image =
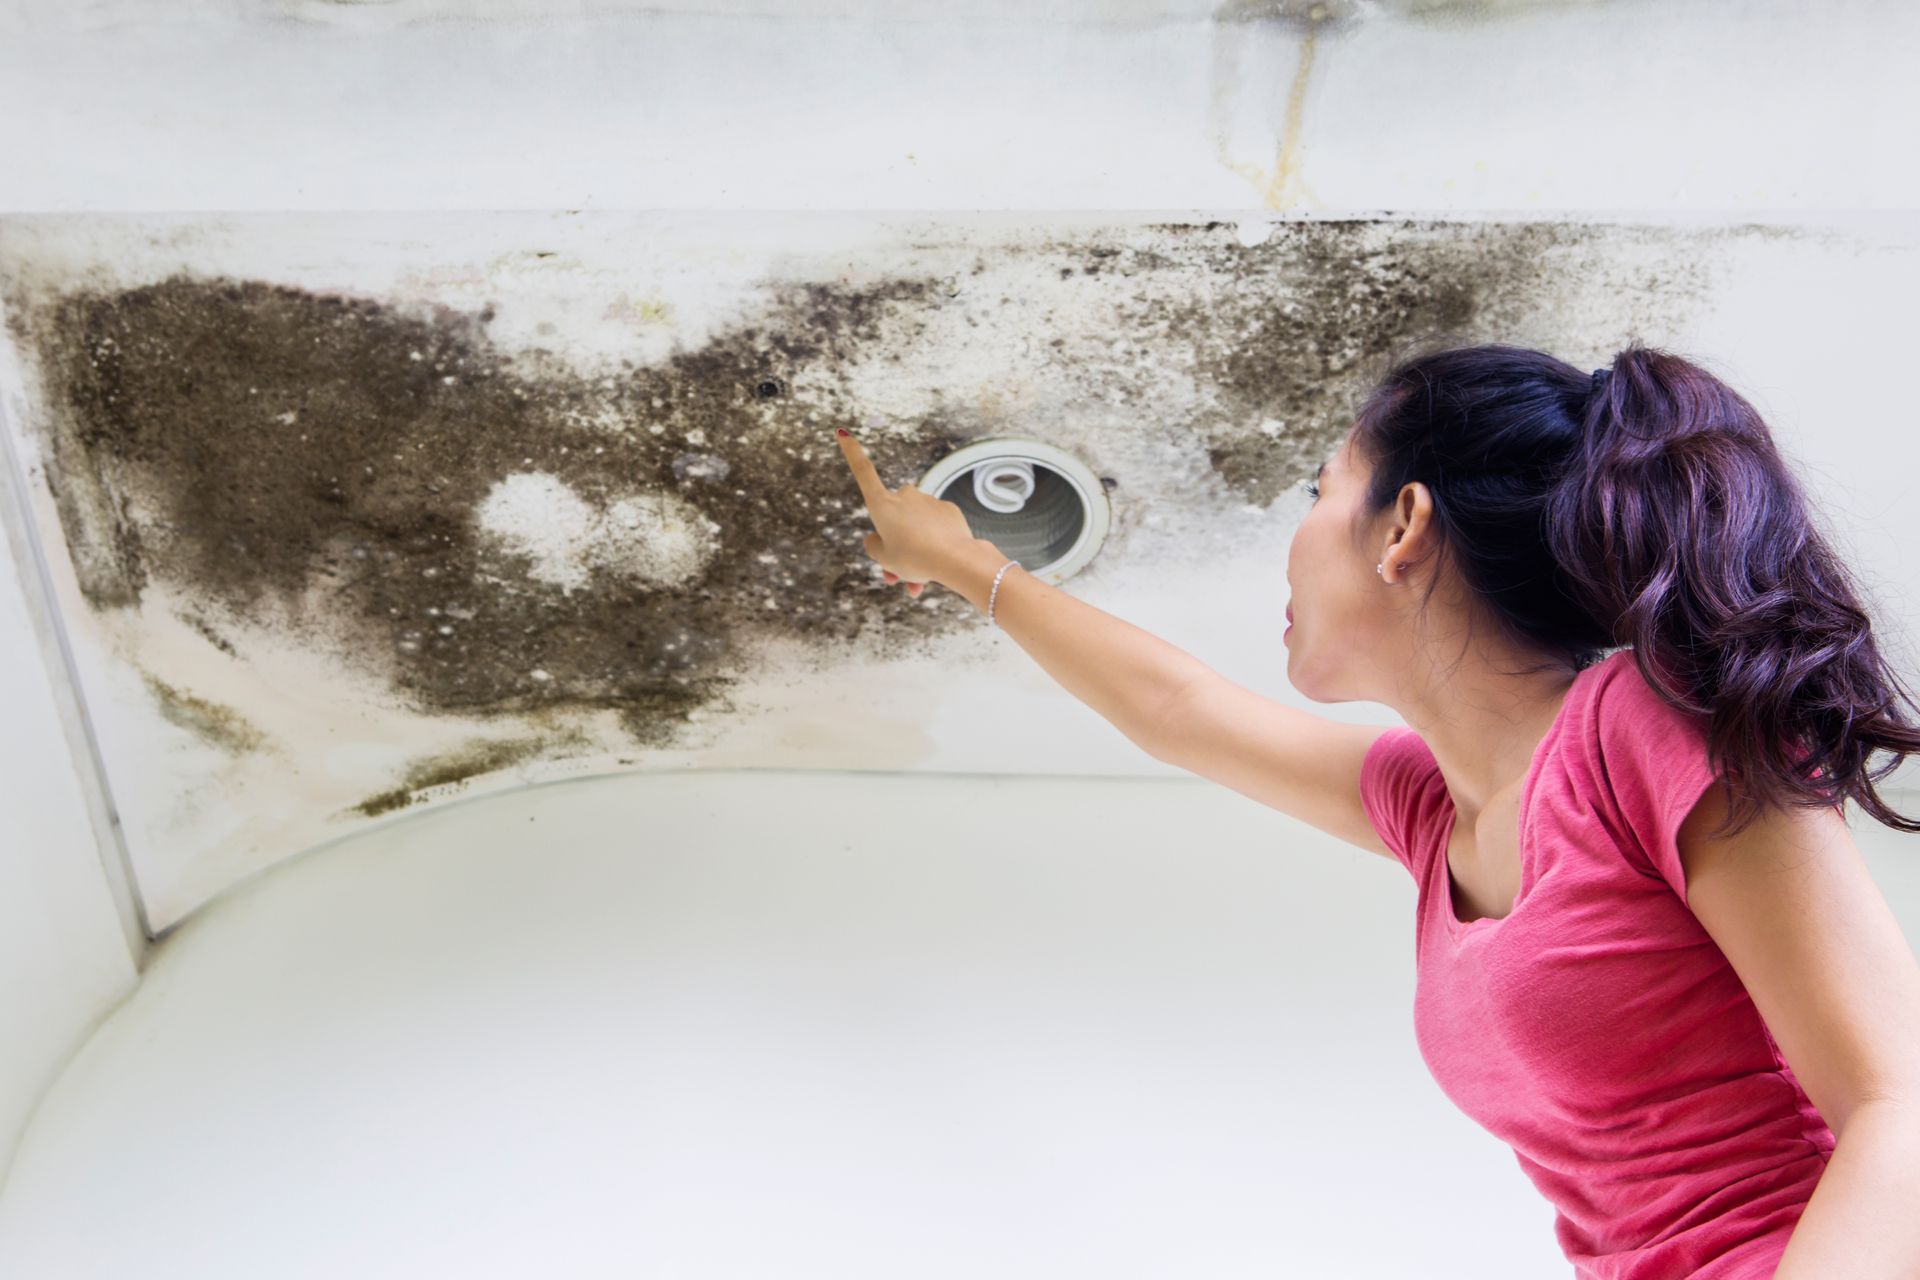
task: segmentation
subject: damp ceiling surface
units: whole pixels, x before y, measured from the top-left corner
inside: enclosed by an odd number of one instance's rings
[[[0,217],[5,414],[139,884],[157,929],[244,876],[322,841],[460,793],[592,771],[721,765],[821,767],[814,742],[853,721],[859,746],[833,767],[915,768],[933,755],[909,694],[965,671],[1025,664],[958,595],[914,599],[882,583],[861,542],[871,526],[832,433],[855,429],[889,485],[910,484],[948,451],[997,436],[1040,440],[1084,460],[1106,487],[1113,525],[1095,563],[1065,584],[1100,582],[1125,610],[1125,585],[1254,556],[1268,577],[1284,559],[1292,491],[1342,438],[1366,382],[1397,349],[1429,337],[1525,342],[1580,360],[1604,357],[1630,333],[1671,334],[1712,301],[1722,260],[1739,245],[1790,244],[1806,233],[1784,226],[1372,219],[531,213],[455,215],[25,215]],[[833,706],[756,736],[754,722],[786,694],[856,683]]]

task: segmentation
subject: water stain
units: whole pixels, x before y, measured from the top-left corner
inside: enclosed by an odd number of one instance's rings
[[[932,608],[881,582],[861,543],[871,527],[832,430],[855,429],[888,484],[911,483],[946,452],[989,434],[1059,438],[1049,423],[1078,423],[1074,444],[1108,439],[1117,458],[1205,458],[1214,500],[1266,506],[1309,472],[1346,431],[1359,396],[1398,346],[1437,336],[1587,347],[1674,325],[1705,296],[1715,239],[1780,229],[1311,219],[1281,222],[1264,244],[1244,246],[1224,221],[1010,232],[984,246],[958,231],[924,241],[947,258],[937,273],[765,281],[737,321],[657,362],[586,374],[549,349],[502,349],[487,334],[499,302],[473,312],[186,272],[135,286],[82,278],[34,288],[0,268],[11,336],[37,372],[43,473],[85,601],[99,612],[130,608],[156,579],[218,616],[292,628],[295,640],[374,676],[414,713],[562,724],[566,712],[611,712],[635,745],[670,746],[699,713],[730,710],[742,639],[797,636],[829,663],[857,639],[880,659],[986,624],[973,610]],[[951,343],[924,363],[977,359],[982,343],[1032,350],[1057,401],[1016,406],[987,392],[931,396],[934,408],[863,430],[874,408],[850,368],[900,367],[938,331]],[[572,741],[558,729],[426,764],[360,809],[381,812],[425,785]],[[257,748],[238,719],[162,694],[168,713],[229,750]],[[1120,493],[1153,502],[1158,462],[1100,461]],[[1103,555],[1125,557],[1131,518],[1125,504]],[[203,616],[184,619],[230,655],[235,650]],[[1022,301],[991,281],[1025,281]]]
[[[1219,162],[1251,181],[1268,209],[1283,210],[1308,202],[1322,209],[1327,205],[1306,183],[1302,170],[1301,143],[1309,83],[1321,32],[1340,34],[1354,27],[1365,12],[1354,0],[1223,0],[1212,15],[1212,67],[1209,106],[1210,128]],[[1230,141],[1232,113],[1241,78],[1241,63],[1246,47],[1260,47],[1248,39],[1248,29],[1256,27],[1298,34],[1299,42],[1297,60],[1277,133],[1272,170],[1234,158]]]
[[[1218,161],[1252,183],[1266,209],[1327,208],[1303,175],[1302,140],[1311,75],[1321,37],[1353,34],[1365,21],[1383,14],[1429,26],[1452,29],[1561,10],[1615,4],[1618,0],[1224,0],[1211,11],[1212,58],[1208,107],[1209,127]],[[1275,150],[1271,168],[1237,159],[1230,139],[1234,110],[1249,49],[1280,51],[1274,34],[1298,39],[1298,52],[1285,103],[1274,128]]]

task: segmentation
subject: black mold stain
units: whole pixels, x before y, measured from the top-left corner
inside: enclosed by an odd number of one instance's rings
[[[265,735],[237,711],[179,690],[151,673],[142,671],[143,681],[156,700],[162,715],[169,721],[234,754],[242,754],[261,748],[266,741]]]
[[[876,592],[860,541],[868,525],[831,431],[841,418],[783,415],[793,377],[766,369],[828,363],[850,355],[884,309],[926,297],[926,281],[898,281],[850,295],[815,283],[794,287],[770,321],[607,384],[556,372],[533,380],[507,372],[474,318],[445,311],[420,319],[384,305],[261,282],[176,277],[137,289],[67,293],[13,328],[38,355],[57,421],[47,475],[89,604],[99,610],[134,605],[151,575],[180,583],[243,615],[272,597],[286,604],[320,579],[335,605],[314,631],[374,646],[396,689],[420,710],[509,715],[568,704],[616,709],[636,742],[658,743],[687,710],[720,698],[731,635],[765,617],[826,640],[856,634],[868,621],[840,602]],[[589,501],[651,489],[678,492],[720,523],[718,554],[699,581],[652,591],[600,574],[591,590],[568,594],[526,575],[527,560],[478,540],[471,512],[498,479],[528,470],[552,473]],[[870,439],[868,450],[895,481],[925,463],[917,447]],[[933,617],[888,591],[873,605],[909,630]],[[126,499],[136,492],[158,519],[135,520]],[[582,429],[595,414],[620,424],[617,431]]]
[[[228,615],[284,617],[303,598],[325,603],[297,616],[302,640],[373,672],[416,711],[519,720],[571,710],[611,710],[636,744],[667,745],[697,708],[728,709],[738,639],[773,632],[803,636],[826,657],[871,628],[896,652],[948,631],[985,626],[972,609],[932,609],[880,581],[861,543],[871,526],[832,432],[853,428],[889,485],[907,484],[945,453],[983,435],[1047,433],[957,395],[925,419],[862,433],[866,412],[840,371],[856,357],[893,357],[952,296],[953,278],[898,277],[861,287],[807,280],[766,282],[764,305],[745,321],[661,362],[590,377],[547,355],[497,349],[479,317],[249,280],[178,275],[134,288],[79,281],[61,294],[8,297],[10,329],[39,372],[45,412],[47,479],[86,600],[98,611],[133,606],[156,578]],[[1116,297],[1129,341],[1183,358],[1212,401],[1189,421],[1167,413],[1152,369],[1099,343],[1042,342],[1085,396],[1119,397],[1129,428],[1202,450],[1235,499],[1266,506],[1344,435],[1354,403],[1397,345],[1436,334],[1546,346],[1607,340],[1593,325],[1691,306],[1705,279],[1704,242],[1770,228],[1683,229],[1590,224],[1404,222],[1360,219],[1281,222],[1263,245],[1243,247],[1226,221],[1020,236],[982,255],[1030,271],[1062,292],[1096,288]],[[567,592],[531,574],[532,561],[480,536],[474,511],[501,479],[529,471],[553,475],[590,504],[669,493],[716,526],[704,567],[688,581],[643,583],[596,565],[587,589]],[[1568,269],[1617,273],[1620,317],[1567,316],[1545,325],[1532,310],[1563,291]],[[447,769],[508,759],[494,746],[464,761],[441,761],[361,807],[373,813]],[[1662,270],[1611,249],[1649,239],[1695,247]],[[1105,554],[1125,554],[1124,523]],[[232,653],[202,618],[187,620]],[[1149,487],[1112,475],[1122,493]]]
[[[238,649],[199,614],[190,612],[182,616],[184,621],[211,643],[231,657],[239,658]]]
[[[1611,330],[1623,321],[1682,314],[1703,300],[1712,275],[1709,248],[1724,237],[1799,238],[1800,229],[1762,224],[1717,228],[1681,228],[1627,224],[1316,218],[1274,226],[1272,238],[1252,249],[1241,245],[1233,223],[1154,224],[1159,231],[1185,234],[1191,243],[1184,261],[1224,280],[1258,279],[1257,304],[1232,294],[1202,293],[1179,303],[1152,302],[1124,310],[1134,331],[1150,342],[1163,335],[1192,335],[1214,325],[1234,339],[1196,345],[1196,374],[1210,385],[1222,410],[1213,424],[1199,423],[1211,464],[1234,492],[1263,507],[1301,475],[1302,446],[1319,455],[1337,445],[1372,380],[1411,342],[1438,335],[1462,342],[1504,341],[1556,350],[1561,344],[1624,343],[1626,333]],[[1598,272],[1617,282],[1624,304],[1617,315],[1563,314],[1554,305],[1575,272]],[[1665,267],[1629,266],[1647,244],[1694,251],[1672,253]],[[1270,419],[1283,424],[1277,435],[1250,429]]]

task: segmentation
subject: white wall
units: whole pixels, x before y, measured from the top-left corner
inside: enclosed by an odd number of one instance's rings
[[[594,18],[528,19],[534,6],[105,4],[71,7],[44,0],[0,12],[0,197],[8,211],[527,208],[1174,209],[1343,213],[1632,209],[1768,212],[1791,219],[1815,210],[1912,210],[1920,173],[1899,163],[1920,93],[1904,62],[1920,35],[1920,10],[1894,1],[1808,12],[1790,3],[1497,5],[1490,20],[1408,22],[1385,10],[1317,37],[1304,83],[1297,25],[1213,24],[1198,6],[974,6],[958,19],[949,5],[725,16],[596,8]],[[16,1131],[29,1094],[127,985],[131,973],[113,890],[114,836],[75,773],[86,752],[61,727],[57,652],[33,634],[12,556],[0,564],[9,816],[0,923],[8,1040],[0,1058],[0,1134]],[[1759,387],[1785,445],[1832,481],[1822,493],[1882,604],[1890,647],[1911,632],[1917,568],[1899,535],[1913,443],[1883,389],[1897,382],[1902,331],[1859,325],[1820,275],[1804,278],[1794,321],[1765,325],[1724,350],[1732,374]],[[1247,683],[1283,693],[1270,647],[1206,653]]]
[[[1911,209],[1920,175],[1888,160],[1907,151],[1914,92],[1905,57],[1920,35],[1920,12],[1895,0],[1825,7],[1814,17],[1792,0],[1332,3],[1329,8],[1377,15],[1317,36],[1290,140],[1285,132],[1301,60],[1300,22],[1210,22],[1208,3],[1127,0],[822,3],[611,0],[589,6],[530,0],[390,0],[386,3],[17,0],[0,20],[7,206],[18,209],[551,209],[594,208],[1066,209],[1279,208],[1307,211]],[[1270,183],[1283,150],[1299,181]],[[1435,18],[1408,22],[1395,8],[1440,9]],[[1306,9],[1304,0],[1219,8]]]
[[[24,591],[38,585],[17,556],[23,549],[9,477],[0,471],[0,537],[8,554],[0,557],[0,706],[7,708],[0,738],[0,776],[4,776],[4,838],[0,840],[0,1015],[8,1031],[0,1040],[0,1186],[4,1184],[14,1144],[33,1106],[82,1037],[135,986],[136,959],[146,940],[117,907],[115,883],[102,857],[115,857],[112,844],[97,840],[86,791],[92,764],[83,739],[63,726],[61,701],[71,716],[72,688],[47,663],[57,659],[56,638],[39,630]]]
[[[209,906],[160,945],[138,993],[57,1081],[0,1197],[0,1275],[63,1280],[378,1280],[630,1277],[1014,1278],[1327,1277],[1331,1280],[1532,1280],[1569,1275],[1543,1202],[1504,1146],[1451,1106],[1426,1070],[1411,1031],[1414,884],[1404,869],[1202,780],[859,774],[755,769],[577,779],[454,803],[310,852]],[[1854,816],[1863,855],[1910,938],[1920,938],[1920,866],[1909,839]]]

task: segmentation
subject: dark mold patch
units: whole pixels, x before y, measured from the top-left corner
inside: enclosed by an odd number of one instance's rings
[[[313,629],[347,640],[420,710],[513,715],[567,703],[616,709],[637,742],[658,743],[670,722],[720,694],[731,635],[764,617],[825,640],[854,636],[869,618],[839,605],[857,592],[906,627],[933,616],[873,582],[860,541],[868,525],[831,431],[843,418],[793,414],[796,373],[848,357],[885,309],[925,297],[926,281],[898,281],[856,294],[803,284],[767,322],[609,383],[552,371],[533,378],[510,372],[475,318],[442,310],[424,319],[383,304],[264,283],[180,276],[134,289],[72,292],[31,311],[24,333],[37,354],[55,423],[46,474],[88,603],[103,610],[133,605],[153,574],[241,613],[296,601],[318,580],[333,605]],[[473,512],[501,479],[526,472],[551,476],[590,504],[649,490],[678,494],[717,525],[715,554],[697,580],[650,589],[597,569],[587,590],[565,591],[528,577],[529,558],[480,535]],[[913,444],[870,439],[869,452],[897,480],[922,461]]]
[[[1205,437],[1210,463],[1233,491],[1263,507],[1299,477],[1303,451],[1320,456],[1339,443],[1371,382],[1410,344],[1434,338],[1511,342],[1554,350],[1561,344],[1618,343],[1644,324],[1666,327],[1704,299],[1713,274],[1711,245],[1724,238],[1799,235],[1795,228],[1761,225],[1718,228],[1681,228],[1628,224],[1315,218],[1276,225],[1270,240],[1243,247],[1233,223],[1154,224],[1155,229],[1187,239],[1183,261],[1228,284],[1184,299],[1142,301],[1123,310],[1144,343],[1217,329],[1221,340],[1194,343],[1196,375],[1211,388],[1220,412],[1192,425]],[[1582,296],[1581,283],[1603,278],[1618,292],[1594,297],[1587,312],[1567,300]]]
[[[189,611],[182,615],[182,620],[217,648],[231,657],[238,658],[239,654],[235,646],[221,633],[197,613]]]
[[[549,351],[504,352],[489,339],[485,317],[240,279],[180,275],[131,288],[75,281],[61,293],[14,289],[10,326],[39,373],[47,479],[85,598],[98,611],[136,605],[146,583],[160,579],[218,615],[272,620],[381,678],[417,712],[505,718],[611,709],[636,743],[666,746],[696,709],[726,706],[740,639],[773,632],[804,637],[827,659],[871,628],[885,645],[909,647],[936,633],[985,626],[972,609],[932,608],[881,581],[861,542],[871,526],[832,431],[854,428],[888,484],[910,483],[944,452],[987,434],[1049,435],[1046,414],[1016,416],[970,395],[934,396],[939,411],[871,433],[846,368],[911,352],[942,307],[995,305],[958,289],[958,277],[932,273],[859,286],[808,280],[767,282],[761,307],[697,347],[607,376],[582,373]],[[1417,337],[1589,344],[1620,339],[1619,326],[1690,305],[1705,276],[1700,242],[1722,232],[1575,224],[1313,220],[1281,223],[1261,246],[1243,247],[1225,222],[1031,233],[981,251],[957,234],[943,247],[972,262],[971,285],[990,260],[1056,292],[1064,316],[1077,290],[1099,291],[1098,323],[1081,332],[1042,303],[1023,334],[1069,388],[1058,411],[1068,421],[1082,401],[1115,406],[1112,430],[1159,436],[1205,455],[1234,499],[1264,506],[1305,475],[1346,430],[1353,405],[1388,352]],[[640,499],[684,572],[638,574],[619,557],[594,559],[575,590],[542,576],[534,554],[488,534],[477,514],[505,481],[532,476],[589,512]],[[1571,272],[1608,271],[1620,302],[1612,315],[1556,315]],[[497,768],[515,749],[496,748],[431,767],[361,809],[371,813],[451,770]],[[1169,364],[1189,371],[1203,394],[1199,405],[1170,410],[1162,380]],[[1611,250],[1652,238],[1673,242],[1669,268]],[[1151,477],[1113,476],[1124,494],[1151,495]],[[1124,555],[1124,520],[1107,545]]]
[[[164,719],[233,754],[242,754],[259,749],[266,743],[265,735],[238,712],[175,688],[151,673],[142,670],[143,681],[154,697]]]

